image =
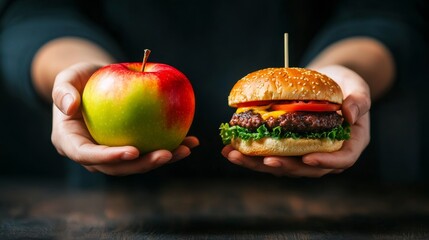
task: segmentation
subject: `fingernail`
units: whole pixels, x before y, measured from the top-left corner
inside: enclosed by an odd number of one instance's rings
[[[303,163],[310,166],[317,166],[320,164],[316,161],[312,160],[307,160],[305,159],[304,158]]]
[[[156,164],[161,165],[165,164],[171,160],[171,157],[163,156],[159,157],[158,158],[156,161]]]
[[[230,151],[231,150],[227,149],[224,147],[221,151],[221,155],[226,158],[228,158],[228,155]]]
[[[264,160],[264,165],[271,167],[281,167],[282,165],[282,163],[280,161],[272,159],[267,159],[269,160]]]
[[[243,165],[242,161],[234,157],[231,158],[231,156],[230,158],[228,154],[228,160],[237,165],[241,165],[239,166]]]
[[[350,106],[350,110],[352,117],[352,124],[354,124],[359,114],[359,110],[357,106],[358,105],[354,105],[354,104]]]
[[[173,155],[173,159],[178,159],[176,160],[181,159],[182,159],[190,155],[191,153],[191,151],[187,151],[183,153],[175,154]]]
[[[72,94],[66,94],[63,98],[61,104],[62,112],[66,113],[67,114],[71,104],[72,104],[74,100],[72,96],[70,95]]]
[[[195,141],[197,142],[192,142],[192,144],[191,144],[187,147],[191,148],[191,149],[196,147],[200,145],[199,140]]]
[[[121,157],[122,160],[132,160],[137,158],[138,156],[138,155],[128,152],[124,152]]]

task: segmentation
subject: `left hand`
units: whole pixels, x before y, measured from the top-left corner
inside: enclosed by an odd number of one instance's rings
[[[275,156],[259,157],[247,156],[234,149],[231,145],[225,146],[222,151],[223,156],[233,163],[250,169],[256,171],[268,173],[278,176],[303,177],[320,177],[330,173],[340,173],[354,165],[363,151],[369,143],[370,139],[370,119],[369,112],[371,104],[370,90],[366,82],[357,74],[351,70],[342,66],[334,65],[321,68],[316,70],[327,75],[339,84],[342,89],[345,99],[342,106],[342,113],[346,121],[351,124],[351,138],[344,143],[341,149],[335,152],[327,153],[312,153],[297,157],[283,157]]]
[[[186,137],[178,147],[172,151],[162,149],[154,151],[141,155],[138,149],[133,146],[121,146],[111,147],[97,144],[92,138],[84,122],[80,107],[83,88],[93,72],[101,66],[89,63],[78,63],[62,71],[56,78],[52,93],[53,103],[53,117],[51,138],[54,146],[61,155],[65,156],[79,164],[91,172],[100,172],[109,175],[121,176],[148,172],[169,163],[180,160],[186,157],[191,153],[191,149],[200,144],[198,138],[191,136]]]

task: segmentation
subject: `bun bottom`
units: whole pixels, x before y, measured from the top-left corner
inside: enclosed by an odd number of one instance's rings
[[[255,156],[301,156],[309,153],[318,152],[333,152],[339,150],[342,146],[344,140],[316,139],[294,139],[290,138],[280,139],[268,138],[264,138],[257,140],[244,140],[237,138],[231,139],[231,145],[237,150],[246,155]]]

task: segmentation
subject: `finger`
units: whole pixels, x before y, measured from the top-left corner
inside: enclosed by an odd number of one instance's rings
[[[54,103],[63,113],[67,115],[71,115],[75,113],[78,109],[80,104],[80,96],[87,81],[91,75],[99,66],[90,64],[76,64],[61,72],[56,77],[52,92],[52,98]]]
[[[171,152],[166,150],[156,150],[158,151],[151,152],[135,160],[129,161],[123,161],[115,163],[92,166],[94,168],[98,171],[104,173],[108,175],[118,176],[122,176],[135,174],[147,172],[162,166],[167,163],[171,160],[173,156]]]
[[[89,133],[86,129],[85,124],[80,120],[76,120],[63,114],[53,105],[53,127],[51,137],[51,141],[59,153],[83,165],[105,164],[121,160],[127,160],[136,159],[140,154],[138,149],[132,146],[110,147],[103,145],[99,145],[94,143]]]
[[[82,165],[90,166],[93,165],[106,164],[110,163],[119,162],[123,160],[133,160],[139,157],[139,152],[137,148],[130,146],[111,147],[103,145],[98,145],[93,143],[86,138],[76,135],[71,134],[69,138],[73,139],[66,144],[61,146],[61,153],[69,158]]]
[[[66,152],[68,156],[80,164],[88,166],[102,164],[108,164],[118,162],[125,160],[134,160],[139,157],[139,150],[132,146],[110,147],[103,145],[97,145],[92,143],[88,143],[75,147],[76,150],[67,150]]]
[[[181,145],[173,151],[173,154],[172,161],[169,162],[174,162],[182,159],[190,155],[191,153],[190,148],[184,145]]]
[[[222,151],[222,155],[228,159],[231,162],[237,165],[256,171],[260,172],[267,173],[277,176],[292,176],[290,173],[285,171],[281,162],[280,163],[277,159],[273,159],[261,157],[254,157],[245,155],[240,152],[236,150],[230,145],[227,145]]]
[[[191,149],[195,147],[199,146],[199,141],[197,137],[191,136],[189,136],[185,138],[181,144],[182,145],[184,145]]]
[[[233,145],[227,145],[222,149],[221,153],[223,157],[224,156],[226,158],[228,158],[229,153],[235,149],[231,146]]]
[[[173,157],[171,161],[169,163],[175,162],[184,158],[185,158],[191,154],[191,149],[199,145],[199,139],[193,136],[188,136],[182,141],[181,145],[172,152],[173,153]]]
[[[351,138],[345,142],[340,150],[332,153],[314,153],[303,156],[303,162],[308,165],[318,167],[324,168],[341,169],[346,169],[354,165],[361,153],[366,147],[369,143],[370,139],[369,124],[369,113],[368,113],[360,119],[356,124],[352,126],[351,133]]]
[[[248,168],[256,170],[257,166],[261,166],[262,158],[260,157],[252,157],[245,155],[240,152],[236,150],[231,150],[226,156],[229,161],[237,165],[243,166]],[[256,161],[254,160],[257,159]],[[259,165],[258,163],[259,161]]]
[[[84,166],[84,165],[82,166],[90,172],[94,173],[99,172],[97,169],[91,166]]]
[[[277,176],[302,177],[320,177],[325,175],[333,171],[332,169],[326,169],[315,167],[310,166],[302,163],[301,159],[296,157],[257,157],[247,156],[235,150],[230,151],[229,152],[230,148],[225,147],[223,153],[224,155],[229,151],[227,155],[227,159],[233,163],[241,166],[255,171],[267,173]]]
[[[264,157],[264,164],[269,163],[272,165],[273,161],[276,163],[274,168],[279,169],[275,172],[281,172],[281,175],[284,175],[292,177],[309,177],[316,178],[321,177],[332,172],[334,169],[328,169],[317,167],[310,166],[303,163],[300,157],[282,157],[273,156],[269,157]]]
[[[228,147],[227,149],[224,148],[226,154],[226,151],[229,151],[226,156],[227,159],[231,162],[237,165],[245,167],[256,171],[263,172],[269,172],[268,170],[272,168],[269,166],[264,165],[263,161],[263,157],[259,157],[249,156],[245,155],[240,152],[236,150],[231,150],[230,152]]]

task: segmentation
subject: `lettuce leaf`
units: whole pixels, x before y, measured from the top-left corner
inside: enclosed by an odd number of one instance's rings
[[[254,131],[251,131],[245,128],[238,126],[231,126],[227,123],[222,123],[219,128],[220,130],[220,135],[224,144],[226,145],[230,143],[232,138],[239,138],[245,140],[258,140],[265,137],[269,137],[278,139],[287,138],[291,138],[298,139],[302,138],[315,139],[319,139],[326,138],[334,140],[348,140],[350,137],[350,126],[347,122],[329,131],[323,132],[311,133],[296,133],[285,131],[279,126],[274,128],[270,130],[263,124]]]

